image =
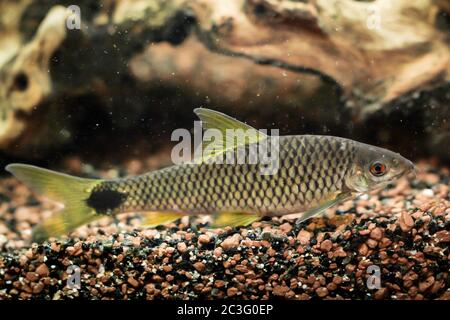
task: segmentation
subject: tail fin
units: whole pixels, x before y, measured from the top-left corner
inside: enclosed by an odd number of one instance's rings
[[[39,224],[33,231],[32,238],[32,242],[41,242],[50,237],[56,237],[70,232],[82,225],[94,220],[99,217],[96,213],[94,209],[89,207],[86,202],[92,190],[101,180],[86,179],[75,177],[30,165],[20,164],[10,164],[6,168],[10,173],[36,191],[46,195],[50,198],[55,200],[64,204],[64,209],[55,213],[52,217]]]

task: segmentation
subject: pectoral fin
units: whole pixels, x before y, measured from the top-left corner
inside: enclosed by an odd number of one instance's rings
[[[312,217],[321,213],[327,209],[351,197],[351,193],[340,193],[334,198],[325,202],[324,203],[305,212],[304,213],[296,222],[296,224],[299,224],[308,219]]]
[[[215,215],[211,224],[211,228],[222,228],[228,226],[233,227],[242,226],[246,226],[260,219],[260,216],[256,214],[239,212],[220,212]]]
[[[144,216],[142,220],[142,226],[148,228],[153,228],[157,226],[167,224],[172,222],[184,216],[185,214],[177,212],[159,212],[151,211],[153,212],[148,212],[144,213]]]

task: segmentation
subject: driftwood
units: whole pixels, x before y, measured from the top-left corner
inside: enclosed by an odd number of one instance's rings
[[[68,117],[63,105],[77,103],[79,98],[92,99],[84,105],[99,105],[117,114],[137,117],[148,109],[163,111],[165,107],[153,98],[142,98],[163,87],[175,89],[188,96],[195,105],[184,106],[188,111],[200,104],[222,104],[250,110],[259,108],[269,115],[273,106],[295,107],[306,119],[327,124],[351,120],[363,132],[368,121],[382,118],[403,109],[410,117],[419,117],[414,125],[429,131],[422,134],[424,145],[438,150],[450,142],[448,96],[450,68],[449,29],[437,20],[449,10],[447,1],[416,0],[378,1],[321,0],[300,1],[276,0],[104,0],[101,6],[95,1],[79,1],[81,29],[76,28],[77,16],[59,1],[12,0],[0,2],[0,149],[9,154],[26,154],[31,150],[57,147],[72,142],[75,116]],[[330,107],[329,118],[322,114],[318,120],[316,110]],[[85,113],[76,111],[80,118]]]

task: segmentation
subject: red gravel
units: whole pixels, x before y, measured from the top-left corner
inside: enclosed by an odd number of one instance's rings
[[[327,217],[312,219],[296,227],[295,221],[278,218],[254,223],[246,228],[207,229],[202,219],[184,218],[165,227],[144,230],[140,229],[140,216],[136,214],[120,215],[115,223],[107,218],[80,228],[70,236],[29,247],[26,242],[34,225],[51,214],[55,208],[54,204],[42,198],[35,198],[24,185],[9,177],[0,179],[0,299],[66,299],[70,298],[99,299],[268,299],[272,298],[303,299],[450,299],[449,286],[450,199],[449,190],[450,170],[446,167],[433,167],[424,162],[418,165],[421,171],[415,180],[404,179],[380,192],[376,192],[342,204],[336,209],[329,209]],[[79,266],[81,271],[80,289],[67,288],[68,267],[72,265]],[[366,283],[371,273],[367,272],[370,266],[378,266],[381,273],[381,287],[369,289]],[[132,161],[128,172],[145,171],[153,161],[138,165]],[[114,177],[117,173],[104,171],[101,176]]]

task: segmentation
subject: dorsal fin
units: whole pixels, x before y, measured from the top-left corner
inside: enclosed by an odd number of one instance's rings
[[[220,133],[222,140],[213,138],[213,141],[203,141],[202,146],[202,152],[196,155],[195,160],[200,162],[219,155],[228,150],[234,149],[240,146],[257,142],[266,139],[268,136],[255,128],[220,112],[205,108],[198,108],[193,110],[201,121],[203,130],[216,130]],[[246,136],[241,139],[235,139],[236,130],[240,130],[244,132]]]

